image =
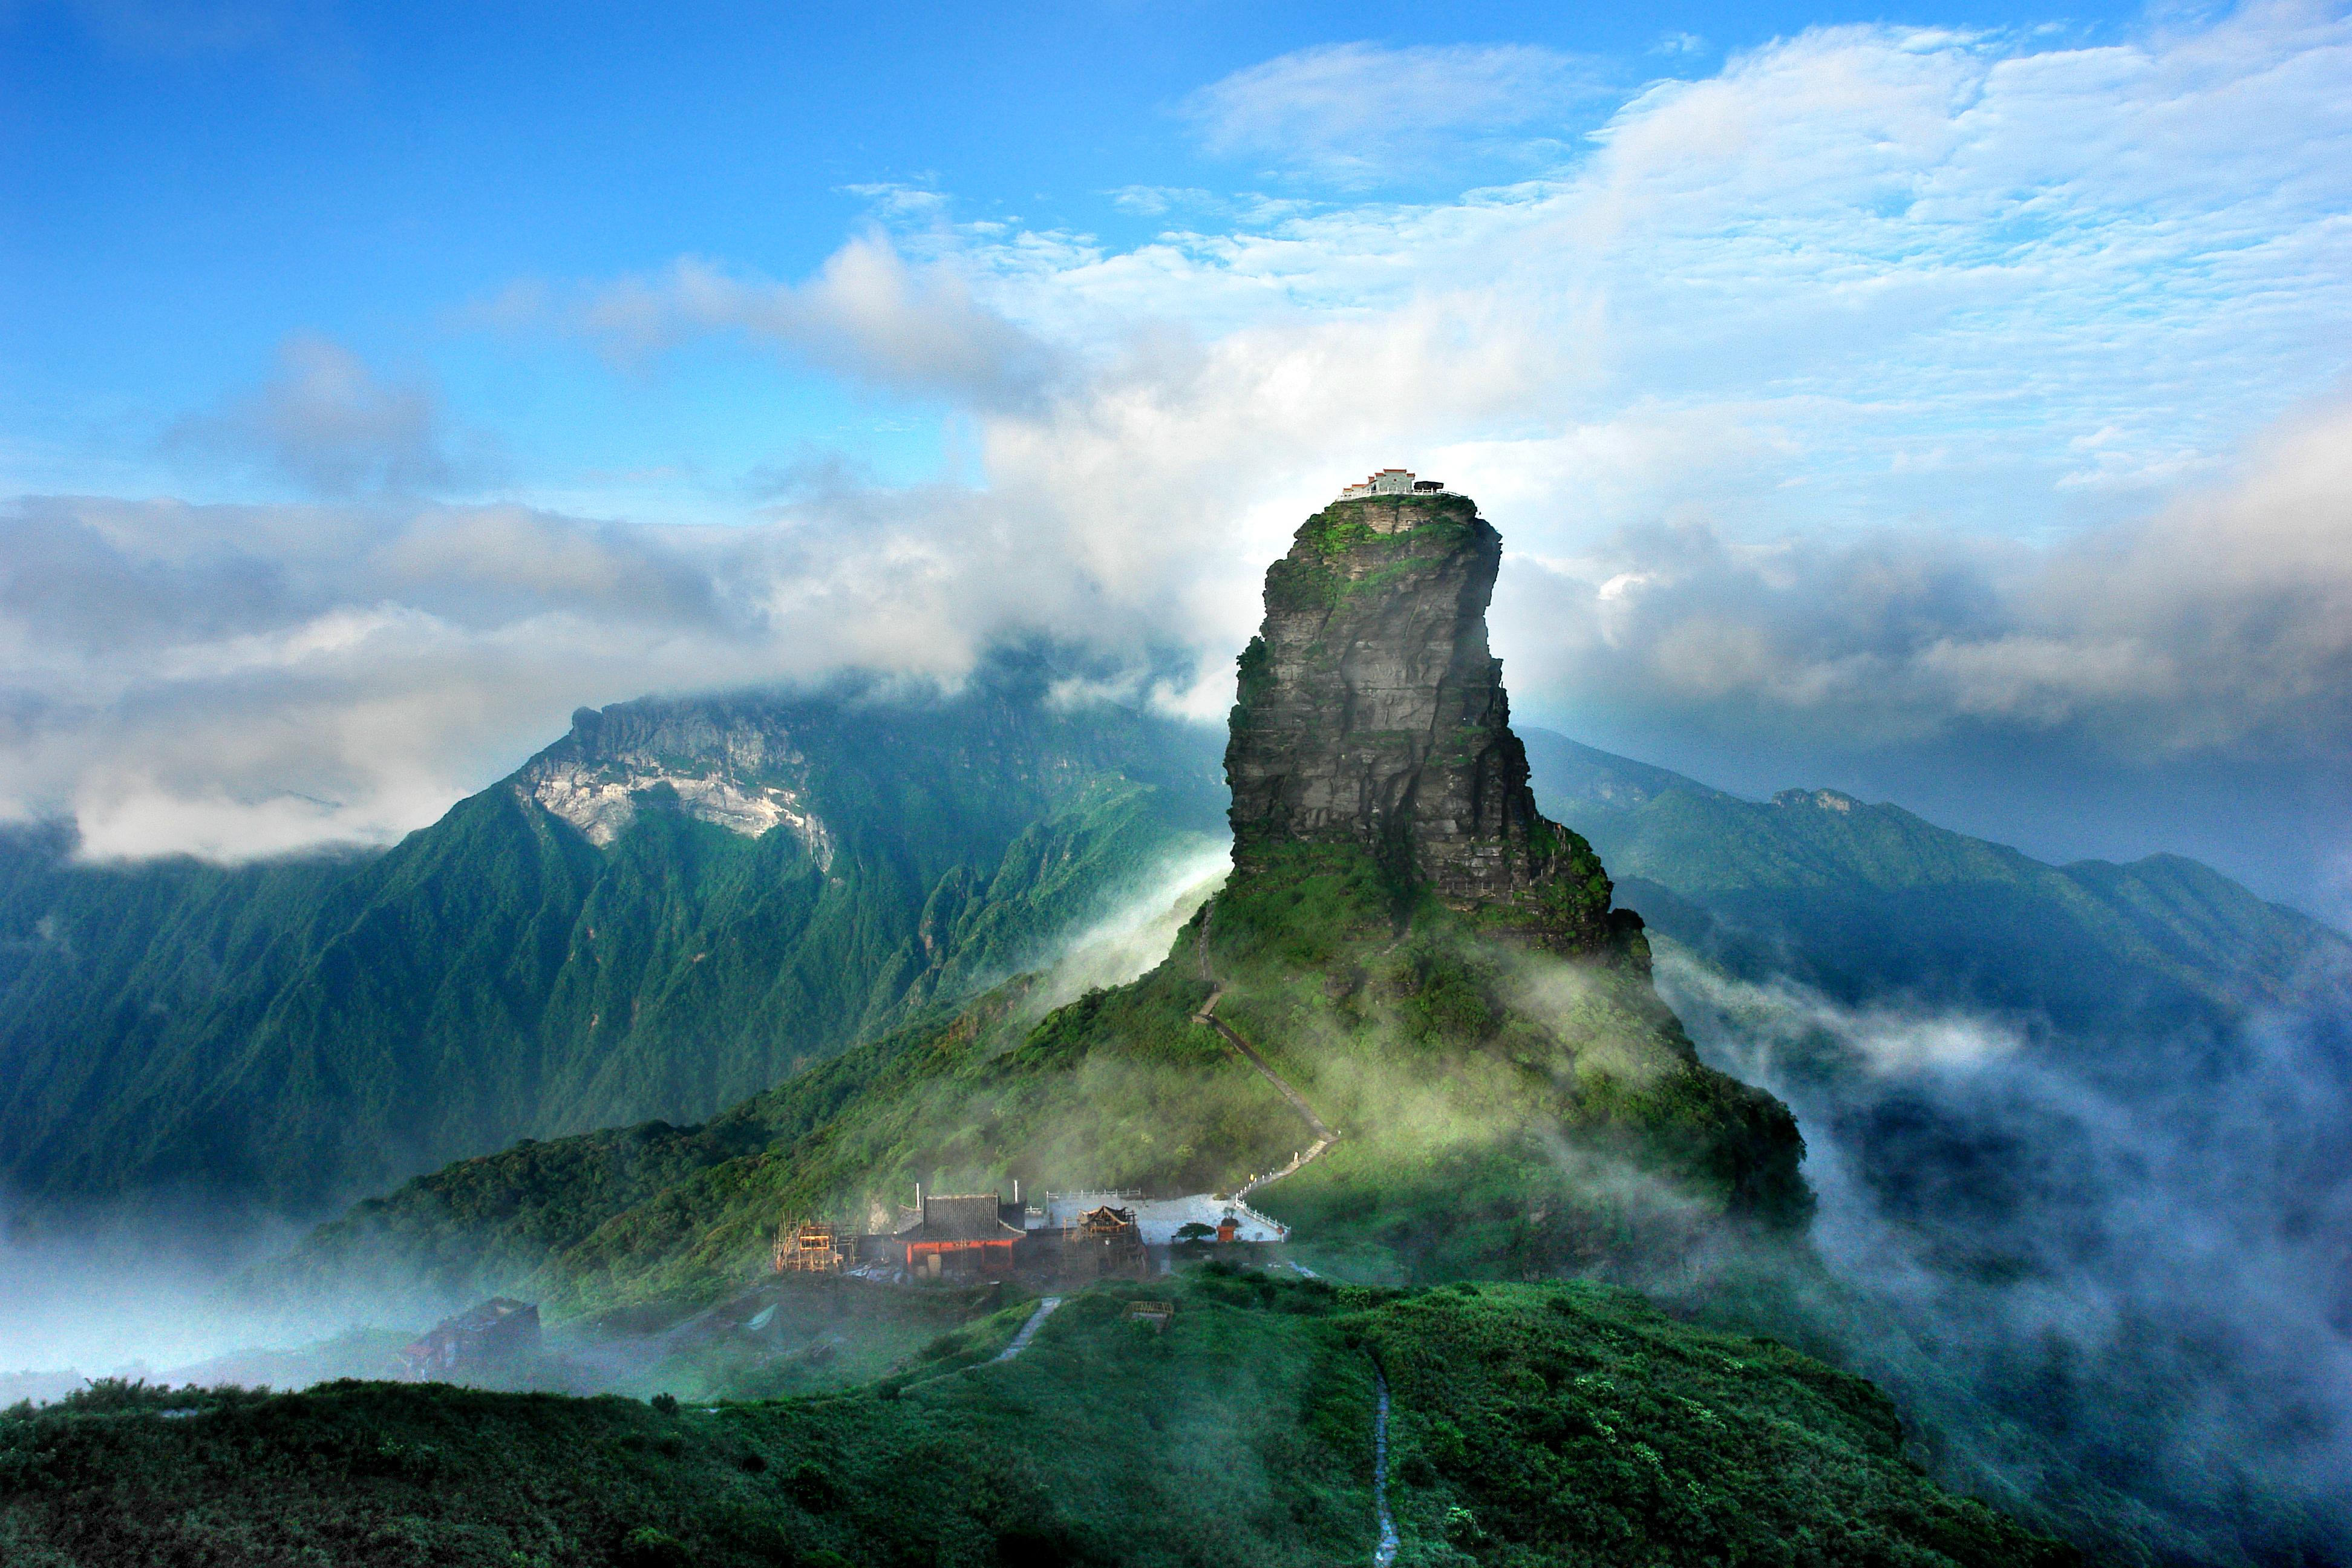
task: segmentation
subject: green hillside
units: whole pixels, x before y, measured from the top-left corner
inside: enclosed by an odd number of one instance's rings
[[[2074,1555],[1934,1486],[1904,1460],[1899,1423],[1875,1389],[1775,1344],[1675,1324],[1625,1294],[1581,1286],[1471,1286],[1406,1294],[1215,1270],[1151,1285],[1094,1289],[1065,1305],[1016,1361],[985,1363],[1025,1315],[1025,1304],[949,1336],[880,1384],[850,1392],[712,1409],[352,1382],[276,1396],[100,1387],[58,1406],[0,1415],[0,1555],[27,1564],[163,1562],[409,1564],[1306,1564],[1369,1559],[1378,1538],[1372,1458],[1380,1376],[1389,1384],[1387,1494],[1404,1563],[1559,1564],[2056,1565]],[[1147,1292],[1176,1302],[1165,1334],[1124,1319],[1124,1301]]]
[[[1902,998],[1998,1010],[2082,1036],[2144,1035],[2148,1028],[2220,1027],[2252,1006],[2292,1001],[2315,967],[2352,961],[2352,942],[2299,912],[2265,901],[2205,865],[2165,854],[2121,866],[2097,860],[2052,868],[2011,848],[1938,827],[1894,805],[1868,805],[1832,791],[1784,790],[1766,803],[1747,800],[1537,730],[1527,736],[1537,789],[1547,808],[1587,835],[1649,925],[1733,973],[1753,978],[1787,973],[1849,1004]]]
[[[1150,975],[1041,1014],[1034,976],[1006,984],[954,1016],[863,1045],[697,1127],[654,1124],[529,1145],[450,1165],[320,1229],[266,1281],[275,1292],[419,1282],[456,1298],[494,1290],[530,1294],[562,1315],[646,1301],[707,1300],[757,1274],[776,1226],[793,1215],[825,1213],[856,1224],[921,1183],[936,1190],[1110,1187],[1219,1192],[1286,1162],[1311,1138],[1294,1109],[1194,1014],[1213,990],[1200,965],[1205,942],[1227,1020],[1343,1134],[1328,1154],[1252,1200],[1296,1229],[1294,1255],[1342,1266],[1356,1279],[1507,1278],[1670,1264],[1709,1220],[1783,1227],[1808,1212],[1793,1123],[1779,1102],[1701,1065],[1636,959],[1601,959],[1568,968],[1494,942],[1425,895],[1406,907],[1365,855],[1305,847],[1219,893]]]
[[[52,1201],[192,1187],[303,1214],[465,1154],[609,1123],[701,1117],[918,1010],[1037,963],[1063,939],[1186,855],[1212,850],[1223,798],[1200,732],[1120,711],[1055,712],[1037,695],[977,688],[961,699],[926,702],[781,698],[637,704],[580,716],[572,736],[383,854],[239,868],[78,865],[56,831],[0,837],[0,1183]],[[542,804],[553,768],[603,787],[606,816],[586,830]],[[786,819],[754,835],[726,812],[747,798]]]

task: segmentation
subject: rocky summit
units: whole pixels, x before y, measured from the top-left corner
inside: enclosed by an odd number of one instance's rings
[[[515,779],[516,791],[576,827],[593,844],[607,847],[635,821],[640,801],[665,791],[682,813],[754,839],[777,826],[786,826],[821,869],[830,872],[835,850],[828,826],[809,805],[809,765],[773,703],[724,700],[697,703],[641,702],[574,712],[572,732],[531,760]]]
[[[1237,866],[1246,869],[1255,852],[1282,842],[1350,842],[1368,847],[1398,875],[1422,879],[1447,905],[1513,917],[1556,947],[1586,950],[1639,929],[1630,915],[1610,925],[1608,880],[1581,838],[1541,816],[1529,786],[1526,752],[1511,728],[1500,663],[1489,651],[1486,618],[1501,557],[1501,537],[1466,496],[1444,493],[1373,495],[1339,500],[1308,519],[1266,577],[1264,628],[1243,653],[1226,763]]]

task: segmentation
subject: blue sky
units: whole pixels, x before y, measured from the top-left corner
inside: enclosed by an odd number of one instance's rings
[[[953,220],[1087,236],[1113,250],[1150,241],[1167,217],[1119,198],[1139,186],[1298,201],[1438,200],[1558,161],[1438,141],[1339,183],[1202,133],[1187,100],[1235,72],[1317,45],[1515,46],[1563,55],[1539,121],[1506,129],[1559,140],[1562,158],[1646,79],[1709,74],[1732,51],[1814,26],[1887,16],[1874,7],[1504,7],[1438,18],[1425,7],[1066,6],[975,15],[725,7],[329,7],[16,5],[5,12],[6,316],[1,342],[11,489],[148,488],[228,500],[263,492],[255,476],[154,451],[173,420],[265,375],[288,333],[322,332],[391,375],[429,368],[458,414],[496,433],[503,489],[594,493],[593,475],[679,468],[720,482],[814,444],[845,447],[897,480],[927,477],[943,460],[938,406],[881,395],[782,362],[718,354],[656,377],[604,374],[591,353],[467,330],[467,310],[522,281],[605,280],[698,255],[782,280],[806,277],[859,227],[890,216],[895,190],[936,192]],[[2032,29],[2051,21],[2008,6],[1915,17],[1939,26]],[[2131,15],[2071,14],[2051,37],[2084,41],[2130,25]],[[695,500],[663,495],[663,510],[692,512]],[[1176,221],[1232,224],[1195,206]]]
[[[2352,903],[2352,22],[2340,4],[2144,9],[1140,7],[739,15],[709,10],[17,4],[0,7],[0,815],[74,814],[95,852],[242,854],[400,833],[514,765],[578,703],[870,665],[951,679],[996,640],[1045,634],[1100,688],[1206,716],[1221,712],[1264,563],[1343,479],[1401,461],[1475,493],[1512,549],[1495,616],[1519,711],[1743,791],[1818,783],[1887,795],[2049,855],[2188,849],[2331,913]]]

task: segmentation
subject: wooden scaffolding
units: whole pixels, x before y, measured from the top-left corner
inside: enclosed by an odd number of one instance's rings
[[[836,1226],[827,1221],[809,1220],[785,1226],[774,1247],[774,1270],[779,1273],[840,1274],[845,1268],[845,1260]]]

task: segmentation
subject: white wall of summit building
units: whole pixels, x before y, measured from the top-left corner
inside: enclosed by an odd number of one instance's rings
[[[1445,488],[1440,480],[1417,480],[1412,471],[1401,468],[1388,468],[1373,472],[1363,483],[1345,487],[1337,499],[1344,500],[1377,495],[1441,493]]]

